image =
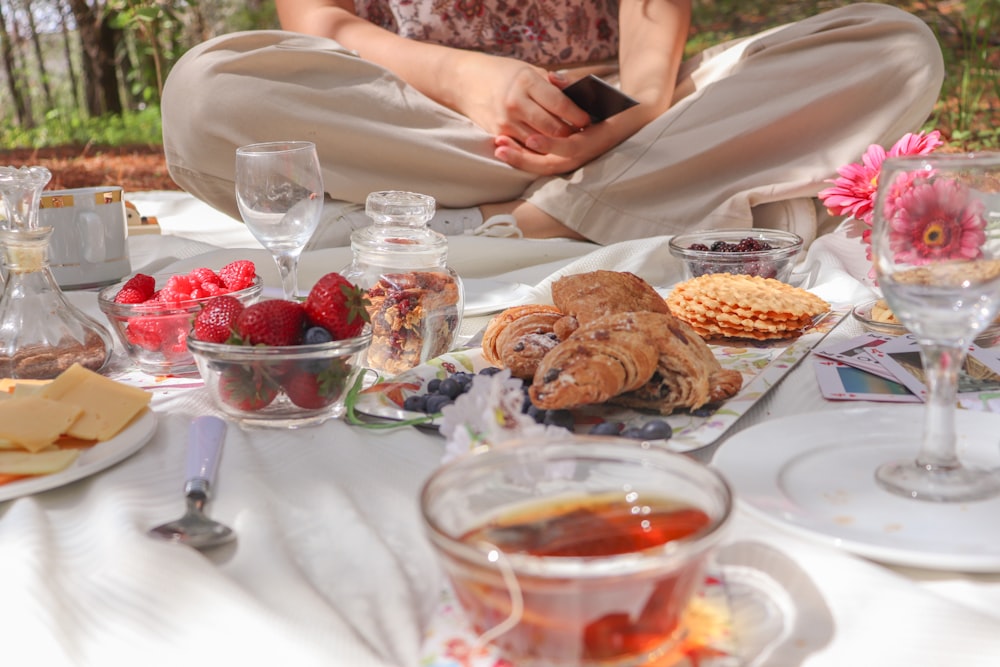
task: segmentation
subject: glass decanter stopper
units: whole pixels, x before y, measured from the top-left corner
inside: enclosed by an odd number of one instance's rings
[[[101,370],[110,358],[114,343],[106,329],[67,300],[49,268],[48,251],[52,227],[38,227],[38,211],[41,193],[52,174],[43,167],[0,167],[0,191],[4,221],[0,225],[0,242],[6,279],[0,304],[0,377],[24,379],[47,379],[55,377],[75,363],[95,371]]]

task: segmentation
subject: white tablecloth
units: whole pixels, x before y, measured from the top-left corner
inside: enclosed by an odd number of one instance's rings
[[[444,583],[419,521],[416,495],[424,479],[441,460],[443,440],[410,428],[387,431],[362,430],[337,421],[295,431],[229,429],[211,514],[238,531],[238,542],[206,554],[147,538],[146,528],[180,514],[186,428],[191,416],[214,412],[204,391],[154,390],[153,408],[160,422],[149,444],[122,463],[68,486],[0,504],[0,652],[4,664],[117,666],[177,664],[403,666],[421,664],[426,628],[433,621]],[[888,567],[794,535],[739,512],[730,541],[733,548],[753,543],[784,559],[783,576],[797,579],[787,625],[768,650],[755,648],[757,664],[843,667],[848,665],[969,666],[1000,665],[1000,577]],[[668,285],[680,276],[661,239],[601,248],[581,243],[454,238],[449,262],[466,277],[496,276],[535,285],[541,301],[553,275],[597,268],[632,270],[656,285]],[[278,285],[267,255],[251,247],[221,249],[171,233],[165,224],[165,235],[130,238],[134,270],[150,271],[220,265],[229,258],[253,257],[272,286]],[[819,265],[816,292],[834,302],[868,298],[863,253],[857,241],[836,233],[813,244],[806,262]],[[735,425],[734,432],[768,419],[815,410],[838,410],[850,406],[821,399],[810,363],[802,363]],[[303,284],[347,264],[349,253],[343,249],[311,253],[302,259]],[[70,299],[99,317],[93,292],[72,292]],[[846,338],[861,331],[847,320],[830,337]],[[467,333],[483,325],[486,317],[465,322]]]

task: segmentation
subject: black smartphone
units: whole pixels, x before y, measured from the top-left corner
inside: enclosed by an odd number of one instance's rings
[[[592,74],[577,81],[563,89],[564,93],[578,106],[589,114],[592,122],[596,123],[638,104],[638,102],[596,76]]]

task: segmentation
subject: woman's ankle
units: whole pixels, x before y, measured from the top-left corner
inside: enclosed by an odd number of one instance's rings
[[[496,215],[510,214],[514,216],[522,233],[525,238],[565,238],[577,240],[587,240],[583,236],[563,224],[558,220],[530,203],[522,200],[492,204],[484,204],[479,207],[485,221]]]

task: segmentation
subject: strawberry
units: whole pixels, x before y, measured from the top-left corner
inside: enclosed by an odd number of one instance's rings
[[[366,297],[365,291],[352,283],[343,276],[334,272],[322,276],[310,291],[305,302],[305,313],[310,323],[326,328],[336,341],[356,337],[370,318],[367,309],[370,303]]]
[[[227,295],[223,295],[214,298],[205,304],[194,320],[194,337],[199,340],[216,343],[223,343],[227,341],[234,331],[238,317],[245,310],[245,306],[237,298]]]
[[[305,321],[305,314],[302,303],[277,299],[270,299],[255,303],[245,308],[236,320],[236,331],[243,344],[277,346],[296,345],[302,342]]]
[[[244,289],[252,285],[256,276],[255,266],[251,260],[237,260],[226,265],[217,273],[222,283],[229,291],[235,291]]]
[[[304,409],[320,409],[332,404],[343,394],[350,371],[350,367],[344,359],[334,359],[324,368],[317,369],[307,367],[298,369],[294,372],[288,374],[282,381],[282,387],[291,402]]]
[[[155,279],[149,275],[138,273],[128,280],[115,296],[114,301],[118,303],[128,304],[141,303],[152,297],[155,289]]]
[[[243,411],[256,411],[267,407],[277,396],[279,389],[278,385],[265,373],[253,366],[228,365],[221,371],[218,385],[219,397],[223,402]]]

